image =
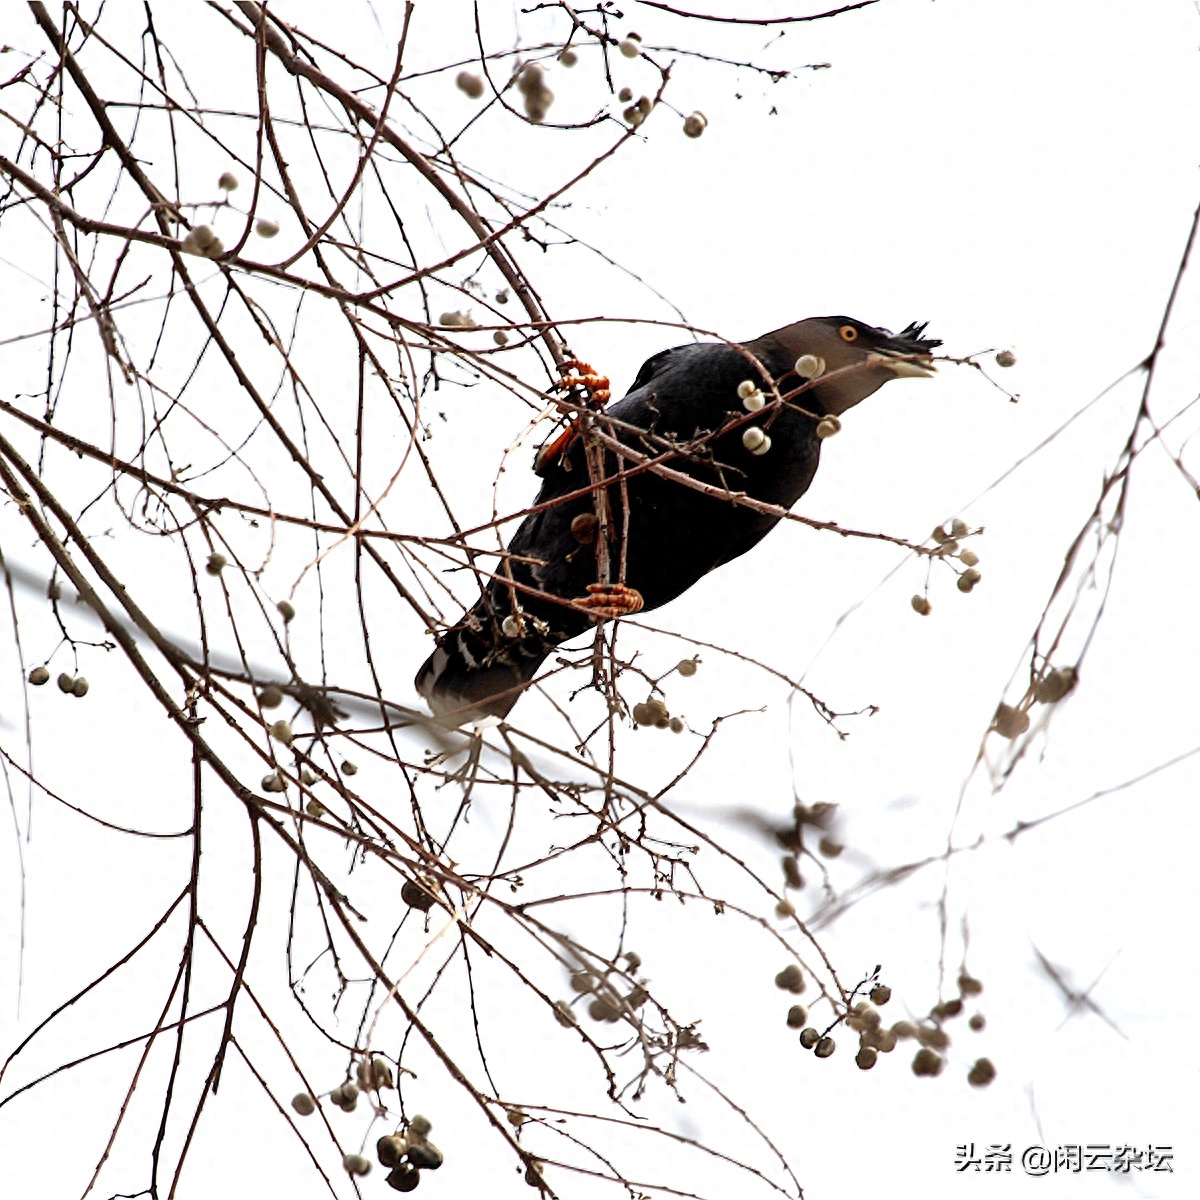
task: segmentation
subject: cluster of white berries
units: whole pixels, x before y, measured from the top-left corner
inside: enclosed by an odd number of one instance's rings
[[[418,1185],[420,1172],[439,1169],[444,1163],[444,1154],[427,1139],[433,1125],[427,1117],[417,1114],[393,1133],[379,1138],[376,1144],[376,1160],[390,1171],[385,1181],[395,1190],[408,1193]],[[361,1092],[378,1092],[395,1086],[390,1064],[380,1057],[364,1057],[356,1064],[355,1081],[348,1079],[328,1093],[329,1100],[344,1112],[354,1112]],[[365,1176],[372,1171],[372,1163],[365,1155],[350,1153],[343,1157],[343,1168],[353,1176]],[[316,1110],[316,1099],[307,1092],[292,1097],[292,1109],[301,1117],[311,1116]]]
[[[659,696],[651,694],[646,701],[633,705],[632,715],[636,725],[661,729],[669,729],[677,734],[683,732],[686,726],[682,718],[671,715],[664,700]],[[688,658],[677,663],[674,669],[682,678],[690,678],[696,674],[700,660],[696,658]]]
[[[89,681],[82,675],[76,676],[68,672],[63,672],[58,675],[56,682],[58,688],[62,693],[79,698],[86,696],[90,688]],[[50,671],[42,664],[31,669],[27,677],[28,681],[32,686],[39,687],[44,685],[50,680]]]
[[[671,715],[665,703],[660,697],[651,695],[646,701],[633,705],[632,714],[635,725],[663,729],[670,729],[677,734],[683,732],[685,725],[680,717]]]
[[[554,99],[554,94],[546,83],[544,66],[534,62],[525,65],[517,74],[516,85],[524,100],[525,113],[533,123],[543,122]],[[621,87],[617,99],[623,106],[622,117],[629,126],[636,129],[646,120],[655,105],[653,99],[643,94],[634,103],[634,93],[630,87]],[[484,77],[465,69],[456,73],[455,82],[458,89],[474,101],[482,98],[486,90]],[[692,140],[701,137],[708,125],[707,117],[701,111],[694,111],[683,117],[683,134]],[[631,31],[615,43],[620,55],[631,60],[642,56],[642,40],[638,33]],[[576,49],[568,44],[557,54],[557,63],[565,68],[573,68],[580,60]]]
[[[960,1016],[966,1009],[965,1000],[980,994],[983,989],[983,983],[964,970],[958,977],[959,995],[935,1005],[926,1018],[919,1021],[901,1020],[894,1023],[888,1032],[895,1039],[917,1041],[918,1047],[911,1063],[912,1073],[920,1077],[936,1077],[942,1073],[946,1064],[945,1052],[952,1041],[944,1026],[946,1021]],[[978,1087],[987,1086],[994,1078],[997,1071],[989,1058],[978,1058],[970,1068],[967,1077],[969,1084]],[[974,1012],[966,1022],[972,1031],[978,1032],[985,1028],[986,1021],[982,1013]]]
[[[180,243],[180,249],[183,253],[216,260],[225,253],[224,243],[209,224],[201,224],[190,230]],[[257,217],[254,227],[256,234],[266,239],[274,238],[279,232],[281,226],[276,221],[266,217]],[[218,187],[228,195],[240,187],[238,177],[231,171],[225,171],[219,176]]]
[[[859,1046],[855,1060],[860,1070],[869,1070],[873,1068],[880,1053],[889,1053],[896,1048],[897,1036],[892,1030],[883,1027],[879,1008],[888,1003],[891,997],[891,990],[887,985],[876,983],[869,993],[870,1000],[855,1002],[844,1020],[848,1028],[859,1034]]]
[[[797,358],[793,368],[798,377],[807,382],[818,378],[826,372],[826,363],[823,357],[810,354],[803,354]],[[823,440],[836,435],[842,428],[840,418],[835,415],[826,415],[819,421],[816,429],[817,437]]]
[[[654,103],[649,96],[641,95],[637,101],[624,109],[622,115],[627,124],[632,128],[638,128],[649,115],[653,109]],[[624,87],[619,94],[619,99],[623,101],[632,100],[632,90]]]
[[[386,1181],[392,1189],[403,1192],[412,1191],[419,1185],[420,1172],[439,1169],[444,1161],[444,1154],[427,1138],[433,1126],[428,1118],[418,1114],[412,1117],[407,1126],[379,1139],[376,1144],[376,1156],[381,1165],[390,1169]]]
[[[760,410],[765,405],[765,398],[759,386],[753,380],[744,380],[738,386],[737,393],[742,402],[745,409],[752,412]]]
[[[942,1074],[946,1061],[944,1053],[951,1043],[943,1023],[965,1012],[964,999],[978,995],[983,990],[983,984],[963,970],[958,979],[959,996],[933,1006],[928,1017],[917,1021],[904,1019],[885,1027],[879,1010],[891,1000],[891,987],[877,982],[870,988],[869,999],[853,1003],[839,1020],[858,1036],[858,1049],[855,1060],[861,1071],[875,1067],[879,1055],[891,1053],[901,1040],[916,1040],[918,1047],[910,1066],[915,1075],[932,1077]],[[786,1024],[790,1029],[799,1029],[800,1045],[822,1058],[832,1056],[836,1047],[829,1034],[807,1024],[810,1012],[803,1004],[794,1004],[787,1011]],[[775,976],[776,986],[798,995],[805,990],[803,973],[794,963]],[[967,1077],[971,1086],[984,1087],[994,1079],[996,1071],[991,1059],[978,1058],[970,1068]],[[976,1012],[967,1021],[973,1031],[981,1031],[986,1024],[983,1014]]]
[[[937,544],[933,554],[940,559],[956,559],[965,569],[958,573],[956,584],[958,591],[968,595],[982,579],[982,573],[976,568],[980,558],[975,551],[960,544],[963,540],[982,531],[978,530],[972,531],[961,518],[953,518],[948,531],[944,525],[935,526],[930,538]],[[911,598],[911,607],[920,615],[928,615],[933,610],[927,595],[917,594]]]
[[[586,1011],[591,1019],[607,1023],[617,1023],[625,1013],[631,1013],[643,1007],[650,996],[643,984],[635,980],[628,993],[621,995],[609,977],[611,967],[598,976],[588,969],[580,969],[573,972],[570,978],[570,986],[577,996],[591,995]],[[559,1000],[555,1005],[555,1015],[559,1022],[566,1027],[576,1024],[576,1020],[570,1005]],[[632,974],[638,971],[642,963],[640,955],[634,951],[628,951],[623,956],[625,963],[624,974]]]
[[[792,1005],[788,1012],[787,1023],[790,1028],[798,1028],[802,1027],[799,1040],[804,1049],[812,1050],[817,1057],[826,1058],[832,1055],[836,1048],[834,1039],[805,1024],[808,1018],[808,1009],[803,1005]],[[777,973],[774,980],[777,987],[792,994],[799,995],[806,990],[806,982],[801,968],[796,963],[791,963]]]
[[[1078,681],[1078,673],[1075,667],[1052,667],[1047,663],[1041,675],[1028,687],[1025,695],[1017,705],[1002,703],[998,705],[991,728],[1002,737],[1011,740],[1027,732],[1031,724],[1030,709],[1033,703],[1048,705],[1057,703],[1073,691]]]
[[[745,448],[752,454],[759,456],[766,454],[771,449],[771,438],[759,426],[749,426],[743,431],[742,441]],[[766,402],[765,397],[758,384],[751,380],[745,380],[738,384],[737,392],[745,409],[750,412],[756,412],[762,409]]]

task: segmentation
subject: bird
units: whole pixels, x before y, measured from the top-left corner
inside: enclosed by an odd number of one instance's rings
[[[450,727],[507,715],[553,649],[605,621],[661,607],[712,571],[744,554],[768,533],[813,483],[823,439],[840,427],[840,416],[894,378],[930,376],[935,370],[931,355],[942,341],[923,336],[927,324],[912,323],[897,334],[841,315],[803,319],[743,343],[697,342],[663,350],[644,362],[626,396],[600,411],[596,406],[608,399],[608,380],[575,359],[564,364],[581,372],[560,382],[585,393],[579,416],[538,452],[534,467],[542,482],[534,504],[514,535],[477,604],[438,636],[434,650],[415,677],[415,687],[440,722]]]

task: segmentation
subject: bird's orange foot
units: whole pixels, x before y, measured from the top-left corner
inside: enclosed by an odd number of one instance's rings
[[[563,361],[562,367],[564,371],[578,370],[578,375],[566,374],[558,380],[558,387],[565,390],[575,387],[582,387],[587,391],[591,400],[598,405],[606,404],[611,396],[611,385],[608,377],[597,374],[592,366],[575,358]]]
[[[588,596],[572,601],[573,606],[583,609],[596,618],[614,619],[635,614],[644,608],[644,599],[637,590],[620,583],[594,583],[587,586]]]

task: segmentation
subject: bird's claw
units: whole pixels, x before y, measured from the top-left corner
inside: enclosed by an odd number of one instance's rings
[[[573,387],[582,387],[588,392],[591,400],[600,405],[607,403],[611,395],[611,384],[609,378],[598,374],[592,366],[580,360],[567,358],[562,364],[563,372],[578,371],[578,375],[564,374],[558,381],[557,386],[565,391]]]
[[[572,601],[573,606],[584,610],[595,618],[614,619],[635,614],[644,607],[644,600],[640,592],[621,583],[596,583],[587,585],[588,596]]]

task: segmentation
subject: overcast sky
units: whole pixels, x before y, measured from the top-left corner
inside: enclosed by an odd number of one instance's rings
[[[695,24],[631,2],[624,13],[657,62],[676,61],[666,96],[682,114],[702,109],[710,124],[694,142],[661,107],[635,139],[547,216],[596,251],[511,244],[555,317],[582,320],[568,341],[623,392],[648,354],[689,338],[672,321],[745,339],[806,316],[843,313],[893,330],[923,319],[951,357],[977,354],[985,372],[945,363],[934,380],[896,381],[849,414],[797,512],[922,543],[936,522],[959,516],[976,529],[983,583],[963,596],[948,569],[929,575],[930,617],[911,611],[928,567],[893,546],[787,525],[674,603],[620,633],[654,673],[699,652],[701,671],[669,685],[668,700],[696,731],[736,711],[670,805],[779,886],[778,850],[744,814],[786,819],[794,796],[840,804],[845,855],[829,865],[832,892],[856,902],[819,934],[845,981],[881,965],[895,996],[887,1017],[921,1015],[957,975],[965,935],[987,1031],[956,1030],[943,1077],[915,1079],[907,1047],[859,1073],[847,1030],[827,1063],[803,1052],[786,1027],[770,938],[675,903],[634,905],[629,936],[652,979],[713,1047],[695,1066],[734,1095],[789,1158],[809,1200],[878,1194],[1185,1197],[1200,1181],[1193,1000],[1200,754],[1120,788],[1200,746],[1197,497],[1171,456],[1194,476],[1200,287],[1185,274],[1149,405],[1170,453],[1153,444],[1136,459],[1115,567],[1081,583],[1060,661],[1083,659],[1077,692],[1039,718],[1003,788],[1013,746],[985,733],[997,704],[1024,692],[1030,639],[1072,543],[1116,464],[1142,397],[1140,374],[1106,390],[1151,353],[1200,194],[1200,20],[1189,2],[886,0],[856,13],[784,29]],[[112,838],[39,798],[29,827],[23,784],[10,774],[15,818],[0,847],[0,1051],[145,932],[145,894],[168,895],[186,878],[187,857]],[[158,741],[164,720],[124,675],[93,654],[94,695],[69,708],[51,686],[30,698],[36,762],[60,795],[144,822],[173,788],[186,793],[169,828],[186,821],[187,757]],[[532,498],[530,408],[500,390],[450,385],[424,398],[431,454],[463,525],[486,522],[504,450],[524,436],[496,488],[501,512]],[[0,1108],[0,1163],[13,1195],[79,1196],[114,1118],[105,1066]],[[221,1090],[180,1195],[321,1194],[293,1142],[271,1132],[265,1158],[249,1133],[273,1121],[242,1073]],[[562,183],[612,136],[529,129],[495,115],[454,142],[460,162],[537,196]],[[956,1147],[966,1144],[1172,1146],[1175,1173],[1010,1175],[997,1184],[955,1174]],[[419,1103],[432,1110],[448,1164],[421,1194],[532,1195],[471,1117],[430,1063]],[[400,14],[350,1],[280,5],[284,18],[389,75]],[[531,1104],[575,1061],[558,1041],[526,1041],[519,995],[498,991],[503,1068],[512,1091]],[[195,11],[213,41],[175,42],[203,102],[253,105],[247,46]],[[44,328],[50,262],[8,238],[0,224],[0,299],[9,336]],[[405,70],[471,58],[475,38],[469,4],[416,2]],[[696,737],[624,730],[620,772],[649,790],[667,783],[695,751]],[[430,642],[407,611],[378,630],[388,696],[415,704],[410,681]],[[711,1145],[744,1136],[695,1092],[687,1109],[652,1087],[639,1112]],[[551,68],[555,119],[581,119],[606,102],[594,60]],[[478,111],[447,73],[409,81],[406,91],[451,135]],[[559,25],[495,1],[482,7],[488,47],[537,46]],[[772,664],[845,713],[877,705],[876,715],[846,718],[842,741],[782,681],[702,646],[713,642]],[[91,1012],[111,1039],[134,1034],[140,994],[172,961],[170,954],[137,985],[137,969]],[[45,343],[28,336],[2,346],[6,402],[45,376]],[[0,643],[4,746],[21,759],[22,677],[8,637]],[[354,396],[355,362],[321,354],[318,324],[301,350],[329,395]],[[390,526],[437,519],[415,471],[383,503]],[[27,667],[55,649],[57,626],[26,597],[20,622]],[[0,515],[4,557],[35,572],[44,562],[11,504]],[[459,861],[503,834],[509,810],[478,804]],[[187,164],[181,194],[202,195],[228,165],[212,145]],[[980,845],[861,897],[855,887],[878,870]],[[312,657],[318,593],[311,574],[296,590],[298,646]],[[459,246],[460,228],[418,194],[417,236]],[[97,1194],[134,1190],[144,1182],[145,1142],[135,1145]],[[680,46],[797,72],[782,81],[677,55]],[[550,700],[531,694],[516,713],[524,728],[562,736]],[[348,552],[323,565],[327,604],[351,595],[354,561]],[[272,597],[286,596],[307,559],[283,552],[263,576]],[[10,74],[46,43],[14,7]],[[408,803],[403,786],[377,763],[362,784],[378,803]],[[157,560],[116,519],[112,553],[147,571]],[[282,941],[288,882],[280,867],[261,936]],[[645,63],[614,59],[615,80],[639,93],[657,81]],[[56,1043],[43,1066],[95,1046],[86,1022]],[[984,1053],[1000,1072],[988,1090],[969,1089],[965,1072]],[[541,848],[565,834],[533,813],[520,835]],[[767,17],[795,8],[761,0],[707,10]],[[156,618],[189,635],[167,580]],[[1038,954],[1093,1003],[1073,1009]],[[802,917],[821,915],[820,886],[792,894]],[[704,1183],[649,1157],[644,1177]],[[280,258],[303,243],[281,204]],[[246,861],[230,853],[229,893],[246,892]],[[423,144],[429,131],[407,106],[395,119]],[[564,879],[547,870],[526,894],[553,895]],[[718,890],[745,885],[702,855]],[[470,305],[456,292],[435,292],[434,311]],[[245,124],[229,136],[253,160],[253,128]],[[149,1100],[127,1118],[152,1130],[157,1109]],[[283,1062],[270,1086],[284,1100],[294,1090]],[[381,440],[374,464],[386,483],[392,445]],[[153,350],[151,315],[136,350],[143,366]],[[610,928],[599,907],[571,930]],[[465,604],[475,598],[465,573],[449,580]],[[779,929],[763,897],[740,894]],[[378,1167],[363,1194],[387,1195]],[[1015,349],[1016,367],[994,365],[1000,348]],[[450,789],[423,798],[454,810]],[[245,819],[224,818],[240,846]],[[10,119],[0,152],[17,151]],[[290,1004],[281,976],[271,999]]]

